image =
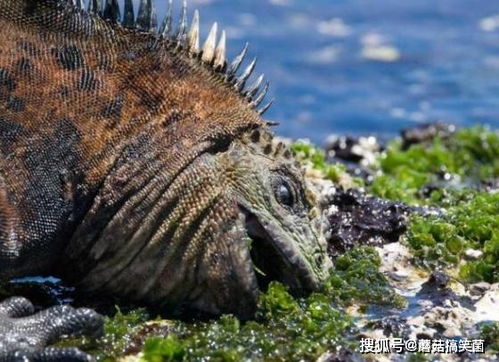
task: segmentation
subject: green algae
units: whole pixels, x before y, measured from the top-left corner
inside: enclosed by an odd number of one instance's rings
[[[491,194],[469,190],[465,191],[466,195],[456,196],[452,206],[448,207],[444,215],[440,217],[428,217],[414,216],[410,225],[406,240],[413,250],[415,255],[423,265],[429,268],[442,267],[447,268],[458,267],[458,275],[463,281],[470,282],[486,281],[492,283],[499,281],[499,193]],[[467,254],[469,250],[478,251],[479,255],[475,260],[467,260]]]
[[[486,323],[481,326],[480,331],[480,338],[484,340],[485,350],[488,352],[499,353],[499,322],[493,322],[489,323]]]
[[[342,348],[355,349],[356,342],[352,339],[355,320],[344,312],[343,308],[354,304],[371,303],[398,306],[405,304],[389,285],[386,279],[378,270],[380,263],[379,257],[373,248],[363,247],[349,252],[339,258],[330,279],[321,293],[315,293],[305,298],[295,298],[290,295],[286,287],[279,283],[273,281],[266,292],[261,295],[255,321],[243,323],[233,316],[224,316],[216,321],[190,324],[178,323],[174,335],[183,337],[169,337],[163,340],[153,339],[147,341],[144,350],[144,358],[149,361],[157,361],[161,355],[167,360],[211,359],[229,361],[237,361],[245,359],[267,359],[281,361],[306,359],[310,360],[315,359],[327,351],[336,351]]]
[[[98,341],[100,348],[99,348],[101,359],[106,360],[114,360],[118,357],[124,354],[133,347],[132,342],[134,336],[140,328],[142,324],[150,319],[150,315],[145,309],[141,308],[132,310],[124,314],[118,307],[116,313],[112,318],[108,317],[105,319],[104,330],[104,337]]]
[[[401,141],[393,141],[379,161],[381,175],[374,179],[369,191],[383,198],[439,208],[443,215],[437,216],[413,216],[405,239],[422,265],[430,269],[444,268],[450,271],[455,270],[458,277],[464,282],[476,282],[480,281],[495,282],[499,281],[499,195],[477,190],[480,184],[485,181],[499,178],[499,133],[490,131],[482,126],[461,130],[444,140],[437,138],[426,144],[414,145],[403,151]],[[468,251],[479,253],[475,260],[466,260]],[[429,185],[437,185],[424,192],[424,188]]]
[[[97,339],[93,339],[85,336],[64,339],[56,344],[59,347],[77,347],[86,352],[92,354],[98,361],[114,361],[124,355],[139,351],[142,346],[135,346],[135,337],[144,323],[151,319],[150,314],[143,308],[133,309],[125,313],[120,310],[120,308],[116,307],[116,313],[112,316],[106,316],[104,320],[103,336]]]
[[[174,361],[197,360],[238,361],[246,359],[268,359],[277,361],[298,360],[313,360],[327,352],[336,352],[343,349],[352,350],[356,348],[354,318],[349,316],[344,310],[349,306],[379,304],[400,307],[404,305],[403,298],[397,295],[379,271],[380,258],[372,247],[363,247],[353,250],[339,257],[329,280],[322,291],[303,298],[296,298],[291,295],[286,287],[279,283],[273,281],[266,292],[261,294],[257,312],[254,320],[244,322],[231,315],[226,315],[216,320],[188,322],[178,320],[166,321],[157,320],[149,321],[152,316],[142,309],[132,310],[124,314],[118,309],[114,317],[106,317],[104,337],[90,343],[88,339],[66,341],[64,345],[75,345],[84,350],[93,354],[99,360],[110,361],[115,360],[124,355],[142,353],[141,358],[146,361]],[[168,325],[167,333],[156,326],[162,323]],[[155,329],[161,331],[161,337],[154,336]],[[148,334],[143,332],[146,326],[153,332]]]
[[[381,261],[377,252],[372,247],[358,247],[337,258],[335,264],[335,268],[325,286],[327,295],[339,304],[343,305],[348,304],[367,305],[371,304],[386,305],[401,308],[406,306],[406,300],[391,288],[385,276],[379,272],[379,268]]]
[[[184,344],[177,337],[172,335],[162,339],[157,337],[148,339],[145,343],[143,350],[144,357],[143,358],[144,360],[153,362],[170,361],[182,360],[186,354],[186,350]]]
[[[173,335],[163,339],[155,338],[146,340],[144,348],[144,361],[197,360],[205,359],[225,361],[238,361],[246,359],[269,359],[277,361],[286,361],[292,359],[313,359],[328,351],[352,344],[346,338],[352,325],[352,319],[334,307],[326,295],[315,294],[305,299],[294,299],[283,285],[273,282],[269,287],[268,291],[262,295],[257,316],[257,321],[241,322],[235,317],[226,315],[215,321],[189,324],[177,322]]]
[[[382,174],[376,178],[371,186],[370,191],[379,197],[416,204],[427,204],[426,197],[421,193],[421,189],[431,183],[437,183],[454,178],[460,180],[461,186],[466,186],[467,183],[484,181],[499,177],[499,133],[490,131],[482,126],[457,131],[455,135],[445,139],[436,138],[428,144],[414,145],[403,151],[401,141],[393,141],[382,156],[379,163]]]

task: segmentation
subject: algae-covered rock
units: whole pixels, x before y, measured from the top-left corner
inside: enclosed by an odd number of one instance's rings
[[[417,204],[430,204],[441,193],[445,193],[445,189],[477,189],[484,182],[499,178],[499,133],[480,127],[467,129],[461,129],[445,139],[437,137],[425,144],[416,144],[404,150],[400,141],[393,141],[380,159],[380,165],[381,175],[374,180],[369,190],[380,197]],[[434,190],[437,195],[433,195]]]

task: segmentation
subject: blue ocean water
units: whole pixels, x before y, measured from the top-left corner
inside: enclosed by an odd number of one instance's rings
[[[442,120],[463,125],[483,123],[499,128],[499,2],[492,0],[225,0],[189,0],[190,15],[195,7],[201,11],[202,32],[206,35],[212,22],[217,21],[228,33],[229,55],[235,55],[248,40],[252,54],[259,57],[257,71],[264,73],[271,82],[271,96],[276,101],[265,117],[282,124],[275,130],[281,135],[295,138],[306,137],[320,143],[330,133],[395,135],[401,128],[429,121]],[[157,0],[159,14],[165,14],[166,0]],[[178,8],[182,0],[175,0]]]

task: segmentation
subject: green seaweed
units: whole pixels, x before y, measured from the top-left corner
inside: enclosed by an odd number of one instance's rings
[[[183,342],[178,339],[178,337],[172,335],[165,338],[152,337],[146,340],[143,350],[144,357],[143,358],[144,360],[153,362],[170,361],[182,360],[186,353],[185,347]]]
[[[261,294],[255,320],[243,322],[233,316],[227,315],[215,320],[190,323],[181,321],[148,321],[152,318],[144,309],[138,309],[123,313],[118,309],[114,316],[106,318],[103,337],[94,342],[84,338],[66,340],[58,345],[65,346],[76,346],[93,354],[98,360],[113,361],[124,355],[135,354],[141,350],[145,361],[176,361],[198,359],[210,359],[224,361],[238,361],[244,359],[269,359],[280,361],[303,359],[314,359],[328,351],[334,352],[344,348],[353,349],[357,346],[353,337],[354,319],[344,312],[343,308],[356,304],[383,304],[400,307],[404,304],[403,299],[394,292],[378,269],[380,262],[379,257],[374,249],[369,247],[363,247],[351,251],[338,258],[330,279],[322,292],[313,294],[305,298],[294,298],[282,284],[273,281],[266,292]],[[158,329],[155,324],[168,324],[168,335],[162,338],[144,332],[145,322],[151,331]]]
[[[429,268],[440,267],[452,268],[457,266],[459,270],[459,275],[464,281],[471,282],[486,281],[491,283],[499,281],[499,193],[490,194],[468,190],[461,192],[466,193],[466,197],[457,197],[454,205],[448,207],[446,213],[441,217],[429,217],[413,216],[406,239],[421,263]],[[466,260],[466,251],[472,249],[483,253],[477,260]]]
[[[347,253],[338,257],[333,271],[331,276],[326,284],[327,295],[339,304],[345,305],[354,303],[366,305],[371,304],[388,305],[400,308],[406,306],[406,300],[391,288],[385,276],[377,270],[382,263],[378,254],[372,247],[360,247],[354,249]]]
[[[150,319],[150,316],[145,309],[141,308],[132,310],[124,314],[117,306],[116,309],[116,313],[112,318],[108,317],[105,319],[104,330],[104,335],[98,342],[100,347],[100,354],[103,360],[113,360],[122,355],[129,349],[132,347],[132,339],[135,333],[143,323]]]
[[[315,294],[306,299],[296,300],[290,295],[285,287],[278,283],[271,283],[267,292],[261,296],[258,314],[262,321],[251,321],[243,323],[233,316],[226,315],[215,321],[190,324],[178,322],[173,335],[163,339],[157,338],[147,339],[144,348],[144,360],[149,361],[194,360],[206,359],[224,361],[238,361],[246,359],[271,359],[277,361],[286,361],[292,359],[313,359],[328,351],[348,344],[344,336],[352,325],[352,319],[333,307],[329,299],[324,295]]]
[[[369,188],[371,192],[383,198],[436,207],[442,210],[443,216],[413,216],[406,239],[421,264],[431,269],[438,267],[457,270],[457,274],[463,281],[470,282],[484,281],[493,282],[499,281],[499,194],[493,194],[477,191],[479,183],[499,177],[499,133],[490,131],[482,126],[461,130],[444,140],[437,138],[427,144],[417,144],[403,151],[400,141],[392,142],[380,160],[381,173]],[[466,251],[472,249],[484,254],[476,260],[466,260]],[[426,193],[422,192],[424,187],[433,184],[442,186]]]
[[[401,141],[395,141],[390,144],[380,160],[380,170],[382,174],[376,178],[370,187],[370,191],[383,198],[417,204],[423,204],[427,203],[426,197],[421,194],[421,189],[431,183],[438,183],[447,180],[455,179],[460,186],[464,187],[471,183],[475,183],[499,177],[499,133],[490,131],[482,126],[460,130],[454,135],[444,140],[436,138],[429,144],[422,144],[414,145],[406,150],[402,150]]]
[[[164,339],[154,338],[147,340],[144,347],[144,359],[148,361],[175,360],[210,359],[228,361],[237,361],[245,359],[269,359],[278,361],[315,359],[327,351],[335,351],[342,348],[354,348],[356,344],[352,339],[353,320],[341,308],[354,304],[385,304],[399,307],[405,304],[404,300],[393,291],[382,274],[378,270],[381,261],[374,248],[362,247],[351,251],[340,257],[329,281],[321,293],[315,293],[306,298],[295,298],[290,295],[286,287],[279,283],[273,281],[266,292],[261,294],[256,320],[244,323],[232,316],[224,316],[220,319],[208,322],[187,323],[177,322],[172,331],[173,335]]]
[[[143,324],[150,319],[150,316],[144,308],[133,309],[125,313],[120,310],[120,308],[116,307],[116,313],[112,316],[107,316],[104,321],[103,336],[98,339],[93,339],[84,336],[80,337],[68,338],[59,341],[56,345],[60,347],[77,347],[84,351],[91,354],[99,361],[115,361],[121,356],[128,354],[136,347],[132,341]]]
[[[484,340],[484,344],[486,352],[499,353],[499,322],[489,322],[491,323],[486,323],[481,326],[480,331],[480,338]]]

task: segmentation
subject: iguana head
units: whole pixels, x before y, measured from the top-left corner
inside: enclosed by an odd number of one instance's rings
[[[233,244],[237,245],[226,260],[232,268],[231,273],[215,275],[207,283],[208,287],[203,295],[195,302],[201,309],[225,311],[246,315],[251,311],[260,291],[265,291],[270,281],[278,281],[288,286],[293,294],[301,295],[317,289],[327,277],[332,264],[326,252],[326,242],[321,230],[321,218],[315,195],[307,185],[300,165],[295,161],[291,152],[285,144],[275,141],[267,129],[257,129],[234,141],[225,152],[218,155],[215,162],[220,170],[219,182],[223,185],[224,189],[220,196],[228,201],[226,211],[221,213],[225,215],[225,224],[217,232],[219,238],[214,241],[215,247],[228,248]]]
[[[275,142],[266,126],[243,133],[237,138],[197,157],[173,182],[157,210],[168,215],[159,221],[158,231],[150,245],[158,245],[143,260],[149,264],[134,263],[128,266],[136,273],[141,270],[148,280],[140,294],[148,299],[154,297],[154,304],[178,304],[213,314],[232,313],[242,317],[249,317],[254,313],[260,292],[265,291],[270,281],[278,281],[288,286],[293,294],[302,295],[317,289],[327,277],[332,264],[326,252],[326,243],[321,231],[321,217],[314,194],[305,181],[301,167],[295,162],[289,149],[281,143]]]
[[[260,292],[265,291],[270,281],[278,281],[288,286],[293,294],[301,295],[317,289],[328,276],[331,263],[326,251],[326,243],[321,231],[321,215],[317,208],[316,201],[290,151],[281,143],[275,143],[266,127],[260,127],[218,147],[205,149],[177,174],[172,180],[159,171],[137,194],[126,200],[104,230],[93,220],[79,229],[73,242],[80,250],[70,267],[77,266],[84,269],[86,288],[119,295],[156,306],[161,306],[165,311],[180,310],[184,313],[193,309],[211,314],[233,313],[243,318],[251,317],[255,312]],[[116,192],[114,176],[104,187],[99,202]],[[140,175],[142,165],[138,159],[137,172],[124,165],[124,172]],[[84,241],[93,239],[94,243],[89,248]],[[88,215],[100,215],[99,207]]]

